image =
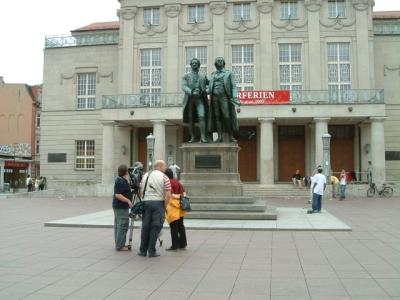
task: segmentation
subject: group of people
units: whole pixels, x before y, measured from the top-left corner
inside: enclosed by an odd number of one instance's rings
[[[47,182],[46,177],[40,176],[40,177],[35,179],[33,178],[28,174],[26,179],[26,183],[27,191],[29,192],[41,190],[44,190],[46,186]]]
[[[145,174],[142,179],[140,185],[140,196],[143,202],[144,213],[142,217],[141,240],[138,255],[141,256],[156,257],[160,255],[156,250],[156,244],[166,218],[170,225],[171,239],[171,246],[165,250],[170,251],[175,251],[179,249],[185,249],[187,245],[186,235],[183,218],[185,213],[180,207],[180,195],[186,195],[182,185],[174,174],[173,170],[167,167],[166,163],[162,160],[158,160],[153,164],[153,169]],[[114,190],[114,194],[112,204],[114,212],[114,229],[115,247],[117,251],[123,251],[130,250],[126,244],[126,236],[129,225],[129,209],[133,207],[132,199],[133,193],[129,179],[128,169],[126,165],[121,165],[118,169],[118,175],[115,181]]]

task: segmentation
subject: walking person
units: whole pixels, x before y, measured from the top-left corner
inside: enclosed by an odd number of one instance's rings
[[[346,174],[345,170],[342,170],[340,176],[339,180],[340,180],[339,186],[340,194],[340,200],[344,200],[345,198],[346,182]]]
[[[140,247],[138,255],[141,256],[158,257],[159,255],[156,251],[156,245],[157,239],[162,229],[165,218],[165,207],[171,197],[171,184],[169,178],[164,173],[167,168],[166,163],[162,160],[157,160],[154,164],[154,170],[147,173],[143,176],[141,184],[141,193],[144,209],[144,213],[142,218],[141,241]]]
[[[373,183],[372,170],[372,162],[370,161],[368,161],[367,176],[368,183],[371,188]]]
[[[323,170],[322,168],[318,168],[317,171],[317,175],[316,173],[313,177],[312,184],[312,191],[313,195],[312,200],[312,212],[315,213],[317,212],[320,213],[322,208],[322,197],[326,188],[326,179],[325,175],[322,174]]]
[[[180,196],[185,194],[184,188],[178,180],[173,175],[173,171],[169,168],[164,172],[170,180],[171,186],[171,198],[167,206],[167,220],[170,226],[171,238],[172,243],[171,247],[170,247],[165,250],[169,251],[173,251],[179,249],[185,249],[187,245],[186,235],[183,218],[186,213],[180,207]]]
[[[180,168],[176,163],[177,162],[173,162],[169,167],[170,170],[171,168],[173,175],[173,177],[179,180],[180,174],[181,169]]]
[[[30,192],[32,192],[33,188],[33,183],[32,179],[28,173],[26,180],[27,191]]]
[[[132,192],[130,187],[128,173],[128,169],[126,165],[120,165],[118,168],[118,175],[116,179],[114,185],[114,194],[112,204],[113,209],[114,213],[114,231],[115,249],[118,251],[126,251],[131,250],[125,245],[126,239],[126,235],[128,230],[129,224],[129,210],[132,206]]]

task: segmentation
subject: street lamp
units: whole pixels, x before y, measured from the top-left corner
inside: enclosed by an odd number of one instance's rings
[[[327,182],[328,186],[331,182],[330,175],[331,168],[330,163],[330,142],[331,136],[329,133],[325,133],[322,135],[323,151],[323,170],[325,175],[327,179]]]
[[[149,169],[153,169],[154,150],[155,138],[153,134],[151,133],[150,133],[149,134],[146,138],[147,144],[148,162],[148,167]]]

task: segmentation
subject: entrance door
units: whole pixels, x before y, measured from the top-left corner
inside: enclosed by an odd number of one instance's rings
[[[304,126],[279,126],[278,142],[279,162],[279,181],[291,181],[291,178],[297,169],[299,169],[302,176],[304,176],[305,168],[305,130]]]
[[[138,160],[143,163],[144,168],[146,171],[148,166],[147,155],[147,142],[146,137],[150,134],[148,133],[152,133],[153,128],[139,128],[138,131]]]
[[[333,175],[338,176],[342,169],[346,170],[346,172],[354,171],[354,136],[355,130],[354,125],[331,125],[328,130],[331,135],[331,153],[330,151],[331,159],[331,168],[333,172]]]
[[[238,165],[240,176],[241,181],[248,182],[257,181],[257,131],[255,126],[242,126],[239,128],[238,143],[240,149],[238,159]]]

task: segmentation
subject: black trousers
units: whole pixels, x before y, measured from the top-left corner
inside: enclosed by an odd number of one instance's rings
[[[183,221],[183,217],[180,218],[180,219],[170,223],[170,227],[172,244],[171,248],[185,248],[187,245],[186,234],[184,225]]]

